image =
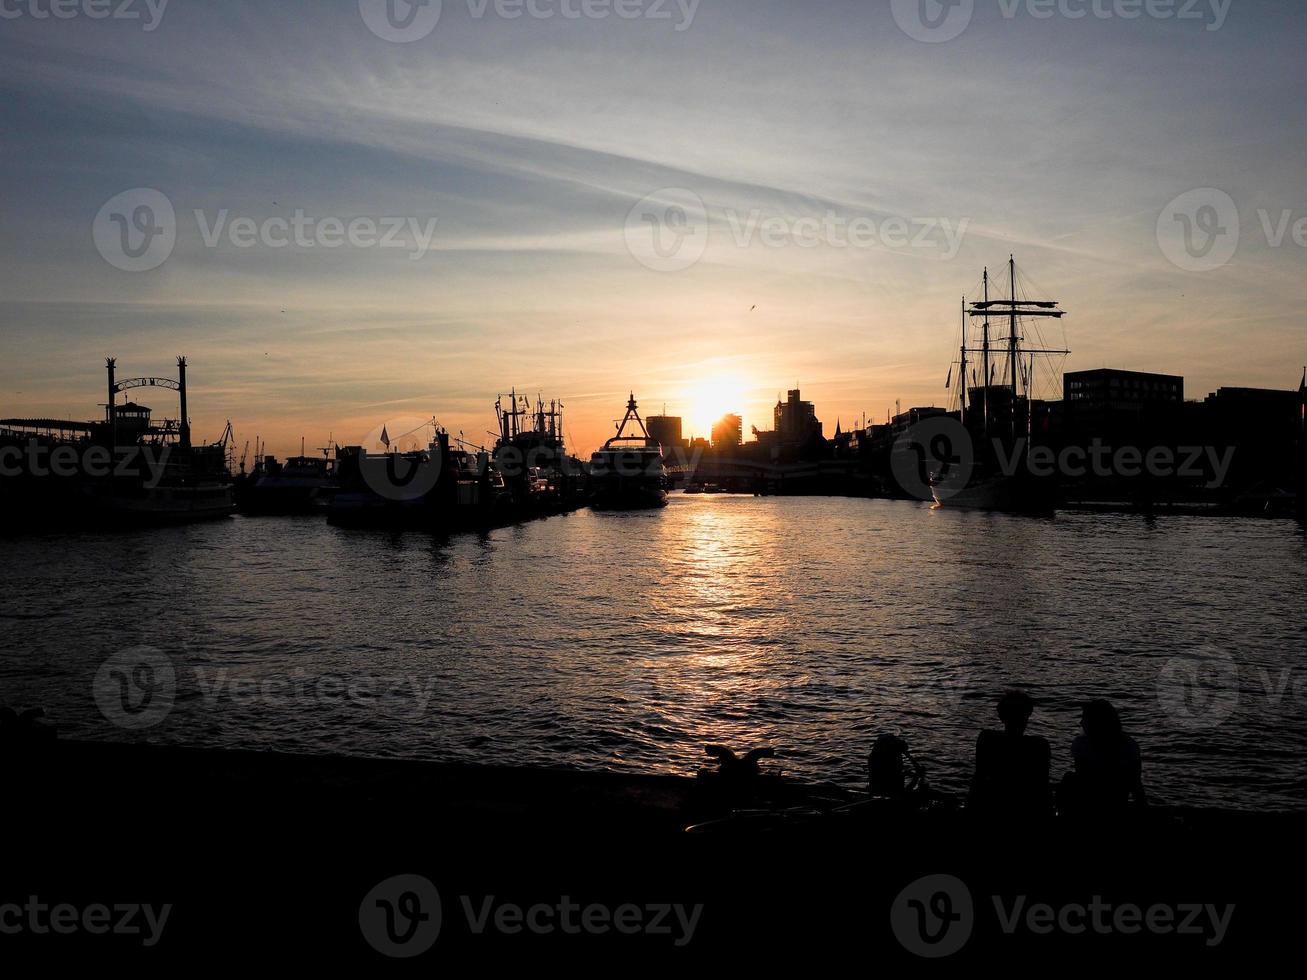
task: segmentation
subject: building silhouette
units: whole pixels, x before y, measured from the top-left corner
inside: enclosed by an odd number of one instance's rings
[[[778,400],[774,410],[774,428],[777,442],[782,446],[800,446],[823,437],[823,425],[816,415],[814,406],[812,402],[802,400],[800,389],[794,389],[787,392],[787,400],[783,402]]]
[[[688,444],[683,437],[683,422],[680,416],[656,415],[645,418],[646,426],[650,437],[660,443],[665,449],[676,448],[687,448]]]
[[[712,445],[715,450],[731,449],[739,447],[743,441],[742,418],[738,414],[728,413],[712,426]]]

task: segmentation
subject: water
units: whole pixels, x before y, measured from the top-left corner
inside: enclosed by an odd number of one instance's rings
[[[1307,625],[1301,614],[1307,534],[1294,522],[1068,514],[1049,520],[941,510],[891,501],[675,495],[663,512],[572,515],[455,539],[334,529],[318,519],[247,519],[147,532],[20,537],[1,541],[0,703],[42,705],[68,736],[693,774],[708,743],[776,746],[783,772],[858,786],[875,733],[903,732],[938,786],[964,788],[979,728],[996,724],[992,702],[1006,687],[1023,687],[1041,703],[1031,727],[1052,741],[1055,777],[1067,769],[1081,699],[1111,698],[1143,748],[1147,786],[1167,802],[1299,809],[1306,803],[1307,685],[1298,683]],[[140,660],[143,646],[161,651],[176,670],[176,695],[164,687],[143,716],[147,726],[128,730],[108,720],[94,696],[96,671],[109,656]]]

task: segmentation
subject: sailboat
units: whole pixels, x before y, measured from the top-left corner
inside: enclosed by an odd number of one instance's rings
[[[617,427],[617,432],[591,458],[589,480],[591,507],[600,510],[626,510],[662,507],[667,504],[665,463],[661,445],[651,437],[639,414],[635,398],[631,392],[625,415]],[[632,434],[626,434],[629,426]]]
[[[956,479],[931,478],[935,507],[1045,512],[1053,509],[1056,499],[1055,480],[1034,475],[1028,463],[1040,402],[1035,398],[1037,357],[1065,357],[1069,349],[1045,347],[1036,324],[1040,320],[1061,320],[1066,314],[1057,301],[1024,299],[1020,294],[1014,255],[1008,261],[1008,298],[991,299],[991,279],[987,267],[982,276],[982,299],[969,304],[963,299],[957,398],[958,416],[975,446],[975,459],[966,482],[958,486]],[[1002,334],[1003,320],[1008,328],[1006,338]],[[1033,341],[1025,335],[1028,329],[1035,334]]]

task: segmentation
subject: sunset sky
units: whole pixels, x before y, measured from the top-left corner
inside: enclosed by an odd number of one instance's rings
[[[713,414],[730,409],[766,429],[778,392],[799,385],[831,431],[894,406],[946,404],[945,376],[957,342],[959,298],[1013,251],[1027,276],[1067,310],[1068,371],[1106,366],[1184,374],[1191,399],[1224,384],[1295,388],[1307,357],[1307,224],[1307,122],[1302,107],[1307,4],[1240,0],[1199,4],[1204,19],[1037,16],[1023,3],[975,0],[970,23],[955,39],[933,43],[910,37],[887,2],[668,2],[669,17],[504,17],[474,1],[447,0],[431,33],[403,44],[376,35],[357,2],[168,3],[151,30],[143,20],[33,17],[25,0],[0,22],[0,319],[0,416],[99,416],[105,355],[118,357],[120,376],[172,374],[176,354],[189,356],[195,433],[214,439],[230,417],[240,443],[261,435],[278,454],[335,440],[353,443],[390,418],[432,415],[475,440],[494,426],[494,395],[511,387],[564,400],[571,449],[587,454],[608,435],[632,389],[646,411],[687,415],[687,431],[705,435]],[[1238,211],[1239,245],[1227,263],[1202,272],[1180,268],[1158,243],[1159,219],[1180,194],[1204,187],[1227,193]],[[136,272],[114,267],[97,245],[107,201],[137,187],[156,190],[176,209],[175,246],[157,268]],[[685,190],[706,207],[684,252],[660,269],[645,216],[679,202]],[[355,243],[328,248],[329,226],[401,218],[403,248]],[[298,211],[315,245],[275,244]],[[241,245],[235,220],[273,231],[274,238]]]

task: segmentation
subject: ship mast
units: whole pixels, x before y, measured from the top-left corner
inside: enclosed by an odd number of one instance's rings
[[[990,322],[986,314],[983,325],[982,365],[983,429],[984,438],[988,439],[989,412],[988,398],[990,383],[989,340]],[[988,311],[990,304],[988,271],[986,266],[983,276],[984,309]]]
[[[1011,384],[1013,405],[1015,406],[1018,395],[1018,344],[1016,326],[1017,299],[1016,290],[1014,256],[1010,254],[1009,262],[1010,282],[1010,291],[1009,296],[1011,301],[1010,316],[1009,354],[1011,378]]]
[[[965,427],[966,421],[967,393],[967,376],[966,315],[966,301],[964,295],[962,301],[962,325],[960,359],[960,377],[961,385],[959,394],[960,404],[960,421]],[[865,428],[865,412],[864,414],[864,430]]]
[[[985,373],[985,423],[987,436],[989,416],[988,404],[989,376],[989,338],[990,314],[997,309],[1000,314],[1006,312],[1009,319],[1008,353],[1009,387],[1011,395],[1010,422],[1012,437],[1016,436],[1016,416],[1022,381],[1020,373],[1025,366],[1020,357],[1022,351],[1017,326],[1017,319],[1027,317],[1061,319],[1065,314],[1056,301],[1017,299],[1014,255],[1009,257],[1009,269],[1010,297],[1005,300],[990,300],[988,293],[988,271],[984,274],[985,297],[982,302],[972,304],[966,311],[968,317],[983,317],[984,338],[981,350]],[[1032,358],[1031,367],[1024,384],[1028,415],[1034,391],[1034,371]],[[1024,352],[1028,354],[1066,355],[1070,351],[1063,349],[1026,348]]]

